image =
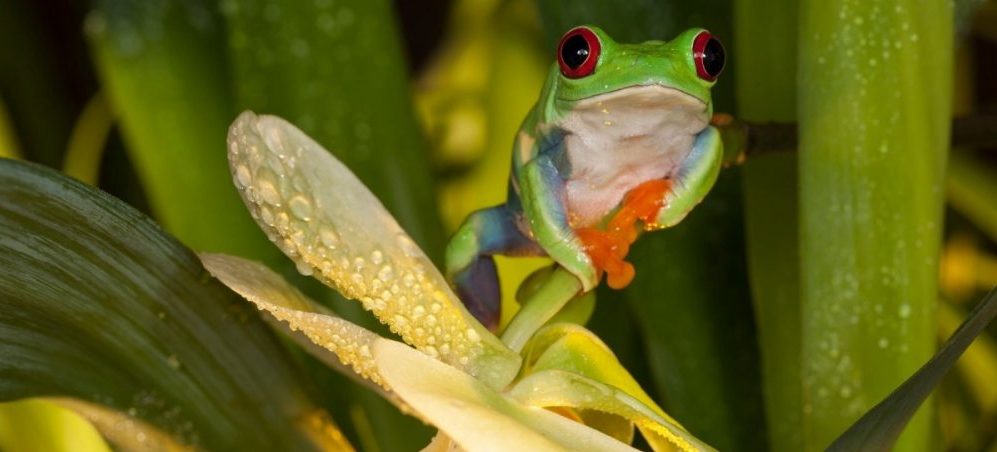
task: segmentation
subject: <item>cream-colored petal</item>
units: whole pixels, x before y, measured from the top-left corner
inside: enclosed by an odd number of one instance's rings
[[[418,413],[468,452],[532,451],[536,452],[557,451],[633,451],[636,450],[598,431],[546,410],[522,405],[455,368],[428,357],[398,342],[378,340],[373,347],[375,359],[383,377],[399,396]]]
[[[568,407],[601,411],[622,417],[635,423],[656,452],[676,450],[686,452],[713,451],[713,448],[699,440],[669,418],[662,416],[622,390],[577,374],[560,370],[545,370],[528,376],[519,382],[507,393],[526,405],[542,407]]]
[[[389,391],[377,371],[370,349],[378,335],[333,314],[308,298],[280,276],[262,264],[237,257],[220,254],[203,253],[199,255],[205,268],[216,278],[278,321],[278,325],[292,333],[300,333],[307,337],[310,344],[317,345],[334,354],[339,361],[347,366],[358,375]],[[327,356],[319,355],[320,359],[327,361]],[[290,334],[294,338],[300,338],[299,334]],[[305,347],[314,354],[316,349]]]
[[[372,193],[337,159],[297,128],[277,117],[244,112],[232,125],[229,132],[229,162],[236,186],[256,221],[266,233],[297,265],[300,272],[311,274],[349,298],[357,300],[407,342],[425,353],[465,370],[495,387],[502,387],[514,378],[519,366],[519,358],[469,314],[453,293],[440,273]]]
[[[438,431],[427,446],[420,451],[422,452],[466,452],[460,446],[442,432]]]

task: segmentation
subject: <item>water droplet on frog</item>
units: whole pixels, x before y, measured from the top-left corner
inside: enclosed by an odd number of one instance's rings
[[[465,334],[468,340],[472,342],[476,342],[480,341],[481,338],[477,331],[472,328],[468,328]]]
[[[374,250],[371,255],[371,261],[373,265],[379,265],[384,262],[383,261],[383,253],[379,250]]]
[[[312,210],[311,203],[307,196],[299,193],[291,198],[288,203],[292,214],[298,218],[304,220],[308,221]]]
[[[382,281],[386,281],[384,282],[390,281],[393,277],[393,268],[389,265],[385,265],[378,271],[378,278]]]

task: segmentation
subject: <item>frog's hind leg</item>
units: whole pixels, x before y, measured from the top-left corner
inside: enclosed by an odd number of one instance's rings
[[[501,295],[496,266],[493,258],[494,254],[525,256],[536,256],[545,254],[538,245],[523,234],[517,226],[515,216],[505,204],[495,207],[479,210],[469,215],[448,244],[446,252],[446,271],[448,279],[454,284],[458,295],[473,316],[488,328],[494,331],[498,326],[501,304]]]

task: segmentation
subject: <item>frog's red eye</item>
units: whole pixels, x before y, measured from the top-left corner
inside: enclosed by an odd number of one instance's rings
[[[601,51],[601,47],[598,37],[587,27],[577,27],[568,31],[562,38],[558,47],[558,61],[562,74],[569,78],[579,78],[587,76],[594,72]]]
[[[703,31],[696,36],[693,43],[693,55],[698,76],[702,79],[708,81],[714,81],[723,70],[725,63],[725,53],[722,44],[707,31]]]

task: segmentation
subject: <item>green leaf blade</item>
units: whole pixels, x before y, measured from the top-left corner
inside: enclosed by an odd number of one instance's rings
[[[85,29],[102,84],[120,121],[129,154],[135,164],[157,221],[186,244],[198,250],[230,253],[273,262],[278,254],[252,222],[230,182],[225,159],[225,138],[228,125],[235,115],[224,43],[224,26],[213,4],[205,0],[185,2],[172,0],[159,3],[129,0],[100,0],[87,19]]]
[[[879,1],[862,2],[811,0],[800,4],[799,81],[800,149],[800,237],[804,449],[820,449],[930,357],[935,346],[938,258],[942,219],[942,186],[949,141],[953,39],[951,2]],[[931,405],[927,405],[897,445],[897,451],[930,450],[932,442]]]
[[[856,451],[886,451],[891,450],[905,427],[925,400],[973,341],[997,316],[997,289],[994,289],[978,304],[963,323],[940,349],[937,354],[887,397],[870,410],[831,444],[828,450],[833,452]]]
[[[793,153],[751,156],[743,165],[743,191],[747,263],[762,363],[762,380],[768,431],[772,449],[777,452],[799,451],[802,447],[802,386],[800,376],[799,240],[797,156]],[[734,0],[735,23],[732,61],[736,68],[736,89],[740,119],[759,122],[796,120],[796,69],[798,5],[795,0]]]
[[[105,194],[41,167],[0,159],[0,342],[0,353],[9,358],[0,362],[0,398],[7,400],[37,396],[70,397],[101,404],[154,425],[183,443],[216,450],[284,445],[301,451],[313,448],[306,421],[324,414],[308,401],[307,386],[267,327],[240,298],[209,277],[194,255],[142,215]]]

